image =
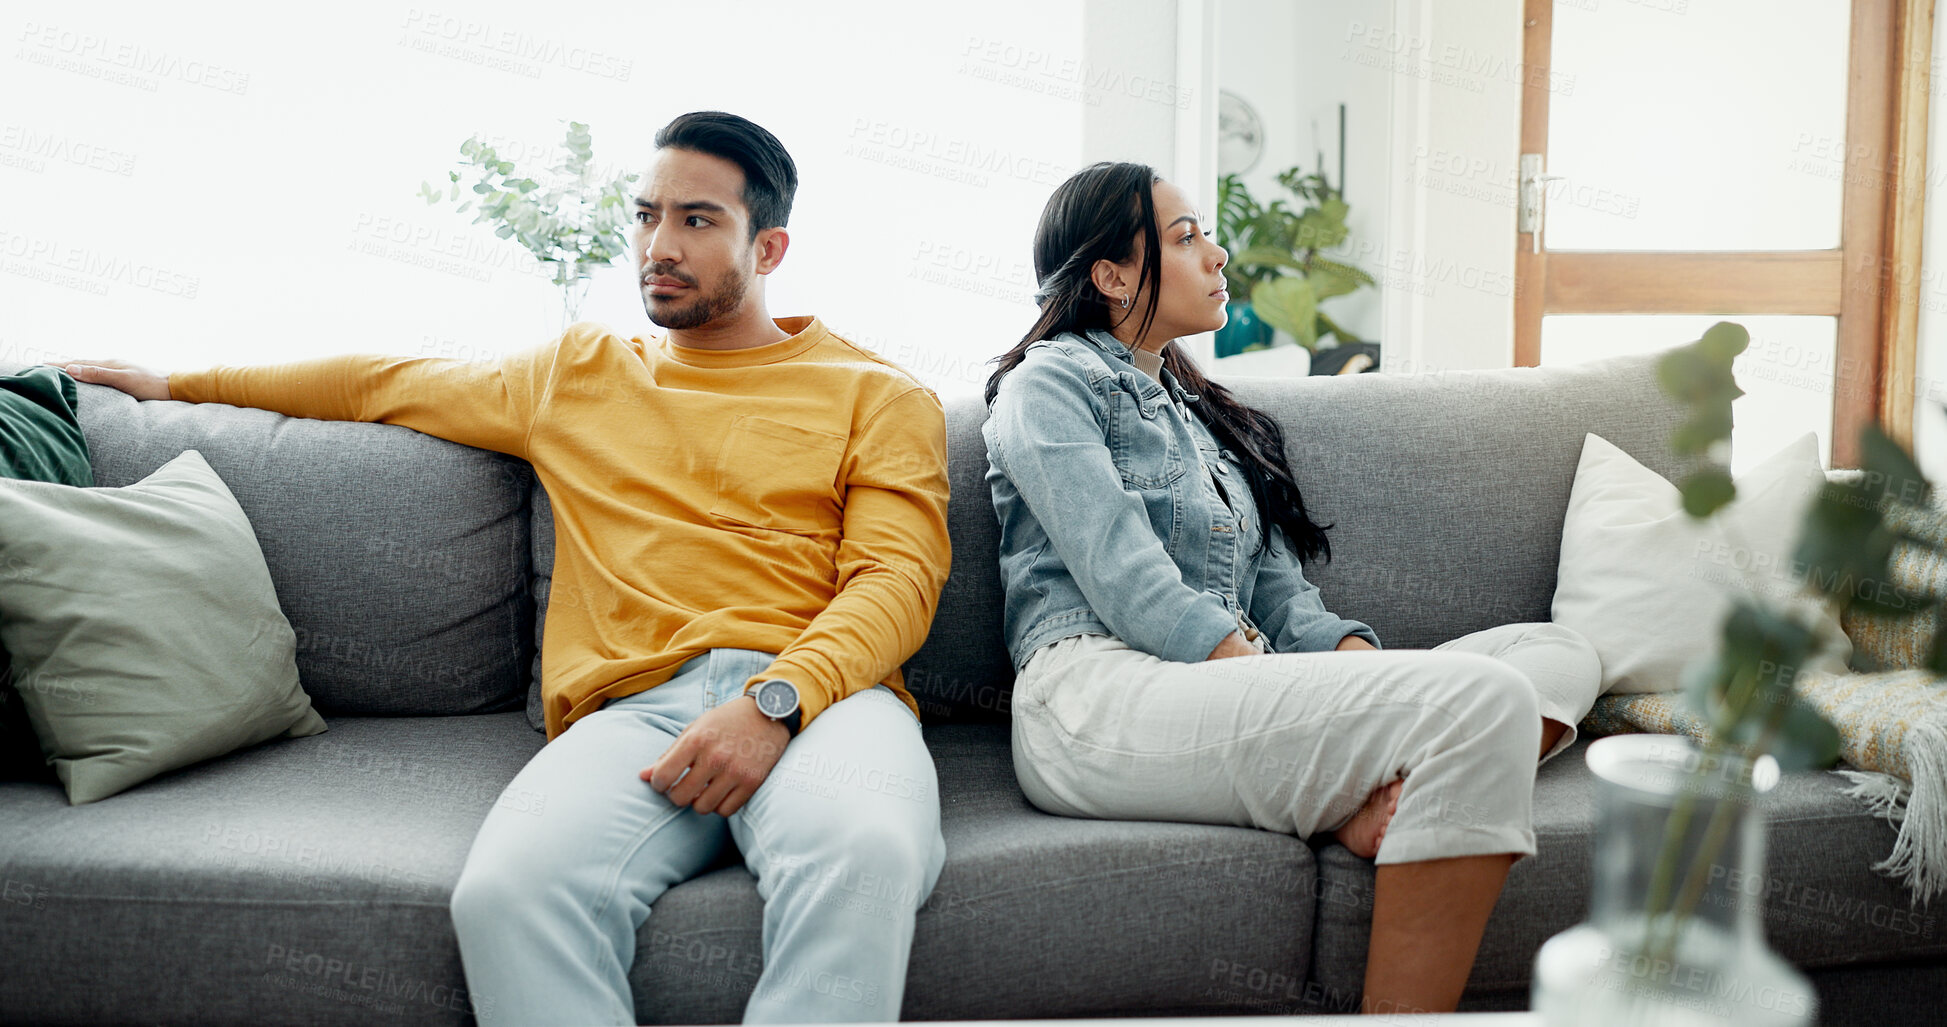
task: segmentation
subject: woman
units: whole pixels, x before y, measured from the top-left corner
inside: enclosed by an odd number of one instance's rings
[[[1015,769],[1026,794],[1041,809],[1062,815],[1249,825],[1308,838],[1324,830],[1378,866],[1363,1008],[1454,1010],[1490,912],[1512,862],[1536,851],[1529,813],[1535,761],[1566,749],[1599,689],[1600,666],[1586,639],[1554,624],[1510,625],[1462,637],[1430,651],[1382,651],[1370,626],[1330,614],[1302,573],[1301,559],[1330,559],[1325,529],[1308,517],[1275,423],[1205,377],[1171,341],[1225,324],[1224,250],[1209,239],[1183,193],[1142,164],[1092,165],[1060,185],[1044,210],[1034,244],[1041,316],[1022,341],[1001,357],[987,387],[989,482],[999,520],[1008,642],[1017,672],[1013,708]]]

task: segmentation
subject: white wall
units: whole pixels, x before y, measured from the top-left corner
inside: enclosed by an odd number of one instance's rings
[[[1511,184],[1519,146],[1522,25],[1519,0],[1393,0],[1391,21],[1377,31],[1368,24],[1346,41],[1355,62],[1381,68],[1393,76],[1392,139],[1386,170],[1393,180],[1386,245],[1376,256],[1381,281],[1392,285],[1381,310],[1383,335],[1407,340],[1407,353],[1387,352],[1388,369],[1405,371],[1505,367],[1513,363],[1514,206],[1471,187],[1479,178]],[[1459,176],[1441,171],[1457,159],[1473,170]]]
[[[606,0],[541,8],[519,0],[444,5],[347,0],[320,14],[235,2],[180,7],[122,0],[34,0],[10,6],[0,58],[0,186],[10,195],[0,216],[0,360],[119,356],[167,369],[365,351],[480,357],[541,342],[558,328],[557,299],[520,248],[415,195],[422,179],[441,179],[471,132],[502,139],[508,154],[558,145],[564,118],[590,123],[599,162],[629,170],[647,161],[652,131],[678,112],[708,107],[740,112],[779,134],[801,168],[790,255],[768,284],[773,314],[817,313],[842,332],[909,366],[944,393],[974,391],[987,373],[981,363],[1013,342],[1033,319],[1029,240],[1047,193],[1080,163],[1093,86],[1080,73],[1084,0],[997,0],[976,5],[916,5],[898,0],[851,0],[843,10],[785,0],[677,7]],[[583,314],[630,333],[651,331],[625,266],[598,278]]]
[[[1263,149],[1255,165],[1243,173],[1244,183],[1261,203],[1286,196],[1273,178],[1277,172],[1300,163],[1315,171],[1314,137],[1301,112],[1300,81],[1304,68],[1322,56],[1309,45],[1316,39],[1301,16],[1318,5],[1314,0],[1222,0],[1217,6],[1217,85],[1223,90],[1240,96],[1254,109],[1263,123]],[[1327,164],[1336,178],[1336,132],[1322,125],[1315,146],[1327,151]]]
[[[1146,163],[1183,189],[1206,211],[1215,208],[1216,0],[1085,0],[1082,32],[1084,77],[1091,85],[1082,117],[1080,166],[1103,160]],[[1208,359],[1212,352],[1212,337],[1207,334],[1179,340],[1192,353]]]
[[[1199,82],[1181,80],[1177,67],[1177,0],[1088,0],[1083,6],[1083,55],[1087,77],[1093,84],[1083,116],[1081,147],[1084,164],[1099,160],[1132,161],[1151,164],[1167,177],[1175,177],[1175,137],[1179,105],[1187,107],[1197,99]]]

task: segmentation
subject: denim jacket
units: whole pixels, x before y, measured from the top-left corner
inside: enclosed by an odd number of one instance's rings
[[[1003,381],[983,430],[990,465],[986,477],[1000,524],[1000,568],[1005,590],[1005,637],[1017,672],[1041,645],[1084,632],[1112,635],[1134,648],[1176,662],[1201,662],[1232,631],[1257,631],[1267,652],[1330,651],[1349,633],[1379,644],[1370,626],[1328,613],[1280,529],[1271,526],[1271,545],[1257,553],[1260,526],[1241,460],[1221,449],[1204,424],[1183,405],[1196,400],[1165,370],[1160,384],[1130,362],[1131,350],[1103,329],[1035,343]]]

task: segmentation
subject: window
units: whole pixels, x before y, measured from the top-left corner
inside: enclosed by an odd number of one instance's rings
[[[1859,430],[1876,419],[1903,441],[1911,437],[1927,72],[1932,42],[1932,0],[1741,0],[1583,5],[1527,0],[1525,54],[1529,66],[1549,69],[1523,87],[1522,154],[1541,154],[1543,202],[1538,230],[1517,233],[1516,364],[1586,360],[1622,349],[1662,349],[1688,341],[1715,320],[1738,320],[1754,333],[1738,377],[1748,396],[1735,408],[1734,464],[1760,459],[1799,432],[1816,429],[1833,466],[1855,466]],[[1655,53],[1655,74],[1645,74],[1645,53]]]

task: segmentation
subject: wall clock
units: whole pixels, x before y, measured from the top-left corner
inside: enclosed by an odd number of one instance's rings
[[[1217,161],[1219,174],[1241,174],[1250,170],[1258,161],[1264,148],[1263,125],[1258,113],[1240,96],[1227,90],[1220,90],[1218,109],[1218,146]]]

